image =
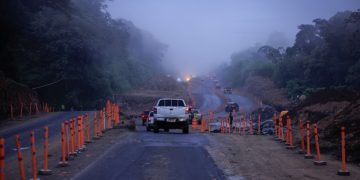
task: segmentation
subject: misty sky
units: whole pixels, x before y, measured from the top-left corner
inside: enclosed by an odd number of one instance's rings
[[[229,61],[231,54],[235,52],[257,44],[265,44],[270,34],[276,32],[283,32],[289,41],[289,46],[293,43],[298,25],[311,22],[314,18],[329,18],[337,12],[347,10],[355,10],[360,8],[360,0],[250,0],[115,0],[108,3],[108,10],[111,14],[113,18],[123,18],[131,21],[138,27],[151,33],[160,41],[169,46],[164,62],[166,66],[175,69],[182,74],[189,73],[197,75],[198,74],[205,73],[215,66],[225,61]]]

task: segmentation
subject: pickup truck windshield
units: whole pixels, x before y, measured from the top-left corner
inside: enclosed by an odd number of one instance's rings
[[[177,106],[184,107],[185,105],[183,101],[181,100],[160,100],[159,104],[157,105],[160,106]]]

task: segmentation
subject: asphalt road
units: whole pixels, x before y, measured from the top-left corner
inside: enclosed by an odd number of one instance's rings
[[[130,137],[123,143],[116,144],[93,163],[74,177],[74,179],[81,180],[85,179],[90,180],[107,179],[107,180],[130,179],[164,179],[168,180],[189,179],[225,179],[222,172],[218,169],[209,155],[203,146],[208,143],[206,137],[200,134],[195,133],[187,134],[183,134],[178,130],[171,130],[170,133],[161,133],[157,134],[145,131],[144,127],[138,126],[138,133]]]
[[[207,137],[194,131],[189,134],[182,134],[180,130],[170,130],[170,133],[161,132],[157,134],[150,132],[146,132],[144,127],[140,125],[138,120],[137,133],[127,139],[115,144],[100,157],[87,167],[77,174],[74,178],[79,180],[86,179],[106,179],[110,180],[114,179],[175,179],[226,179],[223,172],[218,168],[204,147],[209,143]],[[192,84],[192,93],[200,100],[197,104],[202,112],[206,113],[219,107],[223,103],[223,99],[218,96],[214,92],[213,83],[209,80]],[[230,99],[246,107],[251,108],[252,106],[247,98],[235,95],[229,95]]]
[[[0,131],[0,137],[6,138],[5,139],[6,144],[5,149],[6,159],[16,155],[15,137],[16,133],[20,135],[21,146],[23,151],[28,151],[30,144],[30,131],[34,129],[35,133],[36,140],[35,142],[36,146],[41,146],[43,142],[43,128],[46,124],[48,127],[49,142],[51,142],[51,139],[60,136],[61,123],[70,118],[77,117],[78,115],[82,115],[86,113],[81,111],[75,111],[73,112],[60,112],[50,113],[46,115],[41,118],[37,118],[18,126],[7,128]]]

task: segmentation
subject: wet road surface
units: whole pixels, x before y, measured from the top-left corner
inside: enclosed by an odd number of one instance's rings
[[[144,127],[138,126],[138,132],[124,141],[114,145],[96,161],[73,178],[78,180],[87,179],[92,180],[105,179],[109,180],[126,179],[164,179],[168,180],[189,179],[225,179],[222,171],[218,169],[204,147],[208,142],[206,136],[198,133],[183,134],[178,130],[170,130],[170,133],[161,133],[157,134],[150,132],[146,132]]]

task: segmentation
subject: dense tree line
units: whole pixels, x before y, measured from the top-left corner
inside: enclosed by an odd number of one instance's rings
[[[130,22],[123,19],[113,19],[106,10],[106,5],[103,0],[14,0],[12,1],[2,1],[0,5],[0,21],[2,25],[0,37],[0,74],[23,84],[31,88],[35,88],[40,97],[50,103],[56,105],[64,104],[68,107],[94,107],[106,98],[112,97],[112,95],[126,91],[132,88],[140,86],[155,74],[159,74],[162,70],[160,63],[167,46],[159,42],[149,33],[139,29]]]
[[[355,90],[360,88],[360,11],[352,11],[339,12],[327,20],[323,19],[315,19],[312,24],[303,24],[298,27],[299,29],[293,46],[285,48],[281,47],[273,47],[268,45],[260,47],[259,46],[251,48],[248,50],[233,54],[231,63],[222,67],[223,76],[226,80],[231,82],[233,86],[243,86],[247,77],[256,75],[270,78],[281,87],[286,87],[290,96],[294,97],[298,95],[311,93],[319,89],[328,88],[342,88]]]

